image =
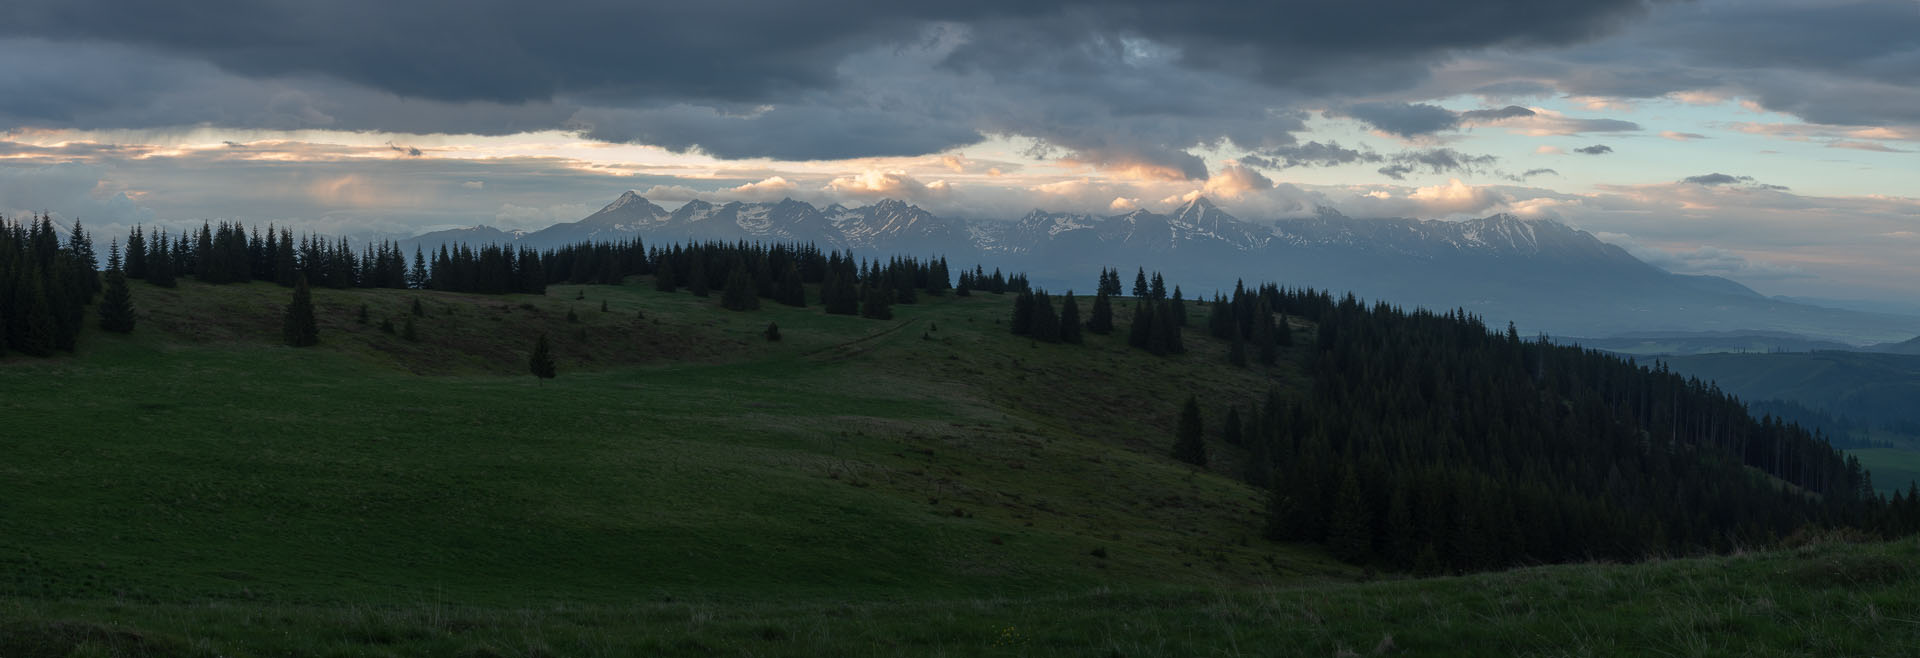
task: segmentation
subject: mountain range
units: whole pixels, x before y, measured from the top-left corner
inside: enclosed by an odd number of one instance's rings
[[[895,199],[864,206],[817,206],[792,199],[765,203],[690,201],[671,211],[629,191],[584,219],[525,233],[482,226],[423,234],[403,243],[435,248],[443,244],[513,244],[542,249],[580,242],[641,238],[652,244],[712,240],[800,241],[869,256],[888,254],[943,255],[953,261],[1026,271],[1038,286],[1087,290],[1100,267],[1159,270],[1193,297],[1231,288],[1240,279],[1354,292],[1364,298],[1432,308],[1463,308],[1496,324],[1513,321],[1527,331],[1564,335],[1601,336],[1650,331],[1777,331],[1856,345],[1901,341],[1920,334],[1920,317],[1828,308],[1768,297],[1727,278],[1674,274],[1637,259],[1623,249],[1560,222],[1501,214],[1464,221],[1348,217],[1326,207],[1309,217],[1257,221],[1240,219],[1200,197],[1163,214],[1142,209],[1109,216],[1035,210],[1013,221],[947,218]]]

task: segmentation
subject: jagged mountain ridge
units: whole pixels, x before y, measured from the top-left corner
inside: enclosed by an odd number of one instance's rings
[[[822,209],[801,201],[711,203],[695,199],[670,212],[630,191],[585,219],[518,234],[480,228],[427,234],[405,242],[431,248],[447,242],[503,242],[544,249],[580,242],[637,238],[659,243],[704,240],[798,241],[871,256],[899,253],[946,256],[961,263],[978,262],[1027,272],[1037,284],[1057,289],[1086,288],[1097,268],[1147,266],[1188,287],[1190,295],[1229,289],[1240,279],[1346,291],[1411,307],[1464,308],[1496,322],[1513,320],[1529,331],[1590,336],[1652,331],[1774,330],[1860,345],[1904,339],[1920,332],[1920,318],[1829,309],[1770,299],[1734,281],[1718,277],[1672,274],[1586,232],[1551,219],[1525,219],[1503,214],[1462,221],[1407,219],[1355,219],[1326,208],[1309,217],[1259,221],[1239,219],[1204,198],[1195,198],[1164,214],[1143,210],[1105,216],[1035,210],[1014,221],[949,219],[891,198],[858,208],[835,204]]]
[[[587,240],[610,240],[630,238],[803,240],[843,249],[898,249],[906,245],[1012,254],[1041,252],[1047,243],[1095,241],[1121,250],[1170,251],[1186,248],[1255,251],[1275,245],[1367,248],[1413,256],[1434,256],[1455,252],[1535,256],[1629,258],[1624,251],[1554,220],[1524,220],[1506,214],[1465,221],[1398,219],[1355,220],[1331,212],[1308,218],[1255,222],[1239,219],[1200,197],[1162,215],[1143,209],[1107,217],[1035,210],[1015,222],[946,219],[903,201],[888,199],[867,206],[849,207],[836,204],[823,209],[792,199],[766,203],[689,201],[671,212],[630,191],[587,218],[530,232],[508,232],[484,226],[423,234],[406,242],[431,245],[439,241],[516,242],[542,249]]]

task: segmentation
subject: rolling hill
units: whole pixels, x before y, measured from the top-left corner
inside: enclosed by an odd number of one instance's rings
[[[299,350],[278,344],[285,289],[265,283],[212,286],[184,279],[177,290],[138,285],[139,329],[125,338],[88,330],[75,357],[0,360],[0,398],[8,405],[8,457],[0,467],[0,655],[795,655],[1006,654],[1193,655],[1212,651],[1464,655],[1548,652],[1576,646],[1589,655],[1631,655],[1651,646],[1715,646],[1736,654],[1876,653],[1920,646],[1920,630],[1874,613],[1915,600],[1914,545],[1813,543],[1780,552],[1624,566],[1574,565],[1454,578],[1390,579],[1337,562],[1317,546],[1269,541],[1258,532],[1266,495],[1233,477],[1241,453],[1208,434],[1219,461],[1200,470],[1167,458],[1180,399],[1193,392],[1214,410],[1272,386],[1292,396],[1312,386],[1299,359],[1317,328],[1295,319],[1302,341],[1269,370],[1224,368],[1226,343],[1195,333],[1185,354],[1152,358],[1109,335],[1069,352],[1007,333],[1011,295],[925,298],[880,321],[772,305],[741,314],[634,279],[623,285],[551,285],[545,295],[484,295],[380,289],[315,290],[322,344]],[[524,375],[526,350],[541,333],[553,338],[562,374],[549,382]],[[381,330],[382,321],[414,324],[417,341]],[[1719,606],[1726,599],[1769,601],[1765,606]],[[761,335],[777,322],[782,341]]]

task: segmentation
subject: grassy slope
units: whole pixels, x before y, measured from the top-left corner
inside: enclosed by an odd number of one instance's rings
[[[1224,346],[1189,332],[1190,355],[1156,360],[1127,350],[1116,335],[1079,348],[1033,344],[1004,334],[1005,297],[924,300],[885,323],[778,307],[732,314],[684,293],[665,296],[638,283],[623,287],[557,287],[545,297],[483,297],[391,291],[318,291],[325,344],[305,351],[276,346],[277,309],[287,292],[267,285],[136,289],[143,324],[133,337],[88,335],[77,358],[0,361],[0,390],[8,433],[0,480],[0,656],[117,653],[256,655],[626,655],[637,652],[779,654],[949,652],[1190,655],[1207,646],[1261,654],[1273,647],[1369,650],[1385,635],[1426,652],[1490,640],[1517,649],[1638,653],[1614,634],[1654,644],[1704,642],[1702,629],[1639,624],[1722,589],[1751,603],[1699,612],[1712,625],[1801,618],[1804,605],[1841,610],[1804,629],[1827,642],[1860,642],[1859,632],[1912,648],[1914,631],[1862,610],[1911,608],[1914,593],[1906,545],[1836,550],[1831,559],[1871,566],[1864,588],[1791,595],[1806,582],[1719,576],[1718,568],[1805,570],[1785,557],[1612,568],[1565,567],[1470,579],[1338,586],[1355,575],[1312,550],[1259,540],[1260,495],[1222,474],[1194,471],[1163,457],[1177,403],[1190,390],[1220,406],[1272,385],[1303,386],[1290,364],[1269,374],[1220,368]],[[415,297],[427,301],[414,344],[351,321],[358,304],[400,323]],[[541,331],[555,337],[563,377],[544,384],[522,374],[525,349]],[[1786,650],[1799,645],[1764,634],[1738,639]],[[1218,472],[1235,471],[1233,451],[1215,444]],[[777,320],[786,340],[767,344],[757,332]],[[1628,595],[1650,582],[1662,585],[1650,600]],[[1582,600],[1614,612],[1581,613]]]

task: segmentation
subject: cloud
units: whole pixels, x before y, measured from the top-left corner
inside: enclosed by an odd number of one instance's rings
[[[1227,142],[1253,151],[1295,143],[1305,108],[1346,104],[1356,97],[1404,90],[1457,52],[1557,48],[1611,34],[1645,13],[1645,0],[1603,0],[1547,11],[1508,0],[1472,0],[1443,8],[1410,0],[1392,0],[1362,9],[1335,3],[1313,8],[1217,0],[1168,5],[1148,0],[936,3],[829,0],[818,3],[628,3],[600,0],[491,4],[480,10],[450,13],[434,5],[361,0],[320,3],[269,0],[214,12],[167,13],[131,0],[17,0],[0,9],[0,127],[179,129],[190,126],[498,135],[564,129],[598,140],[656,145],[730,159],[815,160],[935,154],[997,136],[1032,138],[1085,165],[1119,171],[1176,171],[1186,180],[1206,180],[1207,170],[1189,151]]]
[[[1505,203],[1506,198],[1490,187],[1468,185],[1457,179],[1451,179],[1446,184],[1418,188],[1406,197],[1419,203],[1429,216],[1451,214],[1484,212]]]
[[[95,233],[109,227],[114,229],[152,221],[154,212],[140,205],[98,166],[67,163],[44,166],[15,166],[0,164],[0,215],[15,219],[43,212],[50,214],[65,226],[77,218],[94,227]]]
[[[1488,155],[1471,155],[1448,148],[1437,148],[1403,152],[1392,157],[1389,164],[1377,170],[1381,174],[1395,180],[1403,180],[1406,175],[1423,170],[1433,174],[1450,173],[1473,173],[1496,162],[1498,157]]]
[[[474,180],[470,180],[468,181],[464,181],[460,184],[462,188],[473,190],[482,190],[486,187],[484,181]]]
[[[1753,180],[1753,176],[1742,176],[1722,175],[1722,173],[1711,173],[1711,175],[1687,176],[1679,181],[1711,189],[1711,186],[1728,186],[1728,184],[1740,184],[1740,186],[1749,186],[1763,190],[1786,190],[1786,186],[1778,186],[1778,184],[1766,184],[1757,180]]]
[[[844,198],[891,198],[913,200],[942,196],[951,191],[951,186],[944,181],[925,183],[905,172],[869,170],[862,173],[835,178],[826,184],[823,190]]]
[[[1675,141],[1688,141],[1710,139],[1706,136],[1701,134],[1688,132],[1679,132],[1670,130],[1660,132],[1660,137]]]
[[[1801,0],[1702,0],[1695,2],[1654,4],[1646,21],[1603,38],[1557,50],[1495,51],[1467,54],[1455,66],[1469,77],[1461,86],[1489,86],[1514,81],[1550,81],[1555,91],[1569,96],[1626,99],[1669,98],[1694,105],[1717,105],[1735,100],[1761,110],[1787,113],[1813,123],[1860,126],[1913,126],[1920,123],[1920,61],[1920,15],[1909,2],[1808,2]]]
[[[133,0],[17,0],[0,9],[0,35],[128,44],[202,61],[241,75],[264,78],[317,75],[399,96],[444,101],[529,102],[571,95],[621,99],[654,98],[761,101],[835,85],[838,62],[875,42],[889,46],[914,41],[917,26],[947,23],[980,28],[982,49],[1003,49],[997,25],[1036,25],[1057,35],[1050,47],[1080,49],[1090,38],[1134,34],[1174,49],[1189,68],[1231,72],[1272,85],[1320,83],[1351,69],[1419,67],[1420,58],[1466,47],[1558,45],[1602,34],[1643,10],[1640,1],[1608,0],[1546,12],[1489,0],[1444,9],[1405,0],[1363,10],[1332,4],[1307,15],[1290,8],[1224,0],[1187,3],[1177,8],[1143,0],[1107,3],[1071,2],[890,3],[871,0],[831,0],[811,4],[714,2],[647,5],[595,0],[492,5],[487,11],[448,14],[436,6],[363,0],[322,3],[271,1],[188,15],[161,12]],[[674,66],[633,66],[635,62],[675,62]],[[693,25],[728,26],[722,30],[688,30]]]
[[[685,185],[670,184],[668,185],[655,185],[646,189],[641,196],[651,201],[658,202],[684,202],[711,195]]]
[[[1333,116],[1353,118],[1386,133],[1403,137],[1411,137],[1439,132],[1452,129],[1460,125],[1460,114],[1436,105],[1421,104],[1372,102],[1351,105],[1329,112]]]
[[[1536,112],[1529,108],[1517,106],[1456,112],[1436,105],[1380,102],[1370,102],[1349,105],[1328,111],[1329,116],[1353,118],[1388,134],[1409,138],[1455,129],[1468,125],[1496,123],[1510,119],[1535,116]]]
[[[727,198],[748,201],[770,201],[782,199],[794,193],[799,188],[796,184],[781,176],[776,175],[754,182],[726,189],[722,194]]]
[[[1281,169],[1305,166],[1319,166],[1328,167],[1361,162],[1378,162],[1385,159],[1377,153],[1343,147],[1336,141],[1323,142],[1311,141],[1303,144],[1273,147],[1263,150],[1254,155],[1241,158],[1243,163],[1253,166],[1270,169]]]
[[[389,149],[407,157],[419,157],[423,155],[423,151],[417,147],[403,146],[390,142],[386,144]]]
[[[1613,149],[1606,145],[1597,144],[1591,146],[1576,148],[1573,152],[1589,155],[1600,155],[1612,153]]]
[[[1892,153],[1904,153],[1910,151],[1903,149],[1896,149],[1881,143],[1858,141],[1842,141],[1827,142],[1826,147]]]
[[[1677,248],[1664,248],[1645,245],[1626,234],[1602,232],[1595,235],[1602,240],[1621,247],[1637,258],[1657,267],[1680,274],[1717,276],[1749,280],[1771,280],[1801,278],[1809,278],[1813,276],[1799,266],[1778,264],[1753,258],[1735,251],[1711,245],[1701,245]]]
[[[1230,163],[1210,178],[1204,186],[1204,193],[1228,199],[1237,199],[1250,193],[1264,191],[1274,187],[1274,182],[1254,169],[1235,163]]]
[[[1582,118],[1570,117],[1556,111],[1542,108],[1533,108],[1532,114],[1491,122],[1507,128],[1515,134],[1534,136],[1573,136],[1597,132],[1604,133],[1640,131],[1642,127],[1633,122],[1606,118]]]

